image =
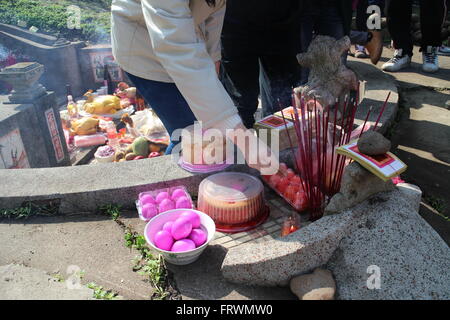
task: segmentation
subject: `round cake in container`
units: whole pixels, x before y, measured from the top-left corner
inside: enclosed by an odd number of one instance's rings
[[[218,231],[231,233],[244,231],[254,228],[264,222],[268,216],[269,210],[264,200],[264,188],[260,180],[248,174],[235,172],[224,172],[210,176],[202,181],[199,188],[198,205],[198,210],[207,214],[214,220]]]

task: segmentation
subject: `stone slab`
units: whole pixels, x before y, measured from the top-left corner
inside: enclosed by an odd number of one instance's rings
[[[80,166],[19,170],[0,170],[0,208],[12,208],[20,206],[24,201],[35,201],[54,200],[60,203],[60,213],[70,213],[95,212],[100,205],[115,203],[121,205],[125,208],[135,208],[134,202],[137,198],[139,193],[148,190],[184,185],[192,195],[196,195],[198,191],[198,185],[208,174],[193,174],[183,170],[168,156],[163,156],[156,158],[125,162]],[[236,171],[251,172],[255,173],[255,171],[243,165],[236,165],[226,169]]]
[[[364,212],[365,221],[361,220],[357,228],[342,239],[340,245],[326,266],[334,273],[337,283],[337,298],[342,299],[368,299],[372,300],[389,299],[431,299],[448,300],[450,296],[450,249],[434,230],[420,216],[417,211],[417,204],[412,199],[419,199],[421,192],[414,187],[402,190],[406,185],[402,185],[392,192],[380,194],[378,198],[360,207]],[[376,282],[372,276],[376,276],[373,270],[379,274],[380,286],[376,287]]]
[[[69,289],[65,283],[59,281],[53,277],[48,275],[45,271],[20,265],[12,264],[0,266],[0,299],[3,300],[93,300],[93,290],[85,287],[74,289]]]
[[[27,154],[28,161],[31,167],[37,168],[50,166],[50,161],[49,156],[45,147],[45,142],[40,130],[40,124],[34,106],[29,104],[16,105],[14,104],[0,104],[0,137],[7,135],[15,129],[19,129],[21,138]],[[10,155],[6,153],[5,157],[9,157]]]
[[[34,217],[22,221],[16,220],[0,220],[0,243],[2,243],[0,253],[0,265],[15,264],[22,264],[26,266],[43,270],[50,275],[58,274],[65,280],[74,274],[75,267],[84,272],[84,277],[80,280],[83,286],[92,281],[106,290],[112,290],[126,299],[149,299],[153,291],[149,283],[144,282],[144,277],[132,271],[132,260],[138,253],[125,247],[124,234],[119,225],[108,217],[95,215],[83,216],[76,216]]]
[[[350,230],[360,212],[356,211],[348,211],[339,215],[327,216],[316,221],[285,237],[269,240],[262,243],[248,243],[229,250],[223,262],[221,269],[223,277],[231,282],[250,285],[269,286],[286,286],[291,278],[297,275],[305,273],[325,264],[338,246],[340,241]]]

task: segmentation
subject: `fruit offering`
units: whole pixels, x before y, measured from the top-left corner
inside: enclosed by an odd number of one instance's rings
[[[165,251],[180,252],[184,252],[192,250],[201,246],[207,242],[208,235],[204,228],[201,227],[200,220],[200,216],[195,212],[187,210],[182,212],[176,220],[167,222],[162,227],[162,229],[155,234],[153,241],[156,247]],[[197,227],[193,229],[193,222]]]
[[[270,176],[262,176],[262,180],[264,181],[274,190],[282,197],[292,206],[298,211],[303,211],[308,208],[308,204],[305,193],[303,189],[302,179],[294,170],[290,168],[284,163],[280,163],[279,170],[277,174]]]
[[[149,220],[160,213],[175,209],[193,209],[194,207],[191,197],[187,190],[184,187],[181,186],[175,187],[140,193],[139,198],[136,202],[136,204],[140,218],[145,221]],[[193,227],[197,229],[197,224]]]

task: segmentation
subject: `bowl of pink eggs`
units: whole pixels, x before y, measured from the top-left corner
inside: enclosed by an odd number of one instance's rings
[[[136,206],[141,220],[148,221],[160,213],[175,209],[193,209],[194,205],[190,195],[186,188],[182,186],[174,187],[139,193],[139,198],[136,202]]]
[[[209,216],[202,212],[192,209],[175,209],[160,214],[151,219],[147,224],[144,231],[144,235],[146,240],[150,246],[160,253],[167,262],[177,265],[187,265],[197,260],[214,236],[216,228],[214,222]]]

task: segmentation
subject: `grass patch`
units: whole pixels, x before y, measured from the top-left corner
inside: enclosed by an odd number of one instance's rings
[[[44,204],[45,203],[38,204],[40,203],[29,202],[25,203],[20,207],[15,208],[11,209],[0,209],[0,219],[25,219],[29,218],[33,216],[53,216],[57,214],[59,209],[57,205],[51,201]]]
[[[95,43],[109,42],[111,26],[110,21],[110,0],[93,0],[87,1],[65,0],[56,1],[34,0],[17,0],[13,1],[7,0],[0,0],[0,21],[7,24],[18,25],[20,21],[25,22],[28,28],[34,26],[38,28],[40,32],[56,36],[65,38],[72,41],[78,40],[89,41]],[[68,21],[72,14],[67,9],[69,5],[78,5],[81,10],[81,16],[80,29],[68,29]]]
[[[445,200],[441,198],[430,195],[424,196],[424,198],[427,204],[428,204],[444,218],[445,220],[450,221],[450,218],[446,216],[442,215],[445,210],[447,206]]]
[[[113,300],[117,298],[118,297],[118,293],[116,293],[111,290],[106,290],[101,286],[98,285],[93,282],[91,282],[86,285],[86,286],[91,289],[94,290],[93,295],[93,296],[95,299],[106,300]]]
[[[105,204],[107,205],[100,206],[98,209],[98,210],[101,214],[106,215],[110,217],[115,221],[120,217],[122,206],[115,204]]]
[[[161,255],[153,255],[145,240],[144,236],[140,235],[136,232],[133,232],[131,229],[127,228],[124,235],[125,241],[125,245],[129,248],[136,249],[140,254],[133,259],[133,271],[137,272],[148,280],[154,289],[154,293],[151,299],[158,300],[164,300],[171,294],[166,289],[168,285],[168,272],[163,259]]]

